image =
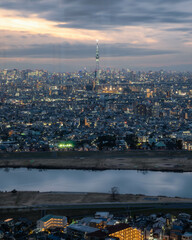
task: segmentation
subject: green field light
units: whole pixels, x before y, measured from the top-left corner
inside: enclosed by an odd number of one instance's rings
[[[69,142],[65,142],[63,143],[59,143],[58,146],[60,148],[73,148],[74,146],[74,144]]]

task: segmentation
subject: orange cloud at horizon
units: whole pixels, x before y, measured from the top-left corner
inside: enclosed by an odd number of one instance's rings
[[[37,17],[37,15],[33,14],[28,17],[21,17],[17,11],[9,10],[0,10],[0,30],[4,30],[15,31],[22,32],[20,31],[28,32],[31,34],[47,34],[51,35],[55,37],[59,37],[64,39],[67,41],[92,41],[96,39],[96,35],[100,35],[100,39],[104,40],[105,36],[102,34],[98,33],[98,31],[94,30],[74,29],[57,27],[58,22],[49,21],[42,18]],[[61,23],[64,24],[66,23]]]
[[[37,34],[47,34],[53,37],[59,38],[71,43],[78,42],[83,42],[92,43],[95,39],[99,39],[103,43],[114,43],[118,42],[121,43],[123,42],[137,45],[140,44],[155,44],[159,41],[154,37],[149,37],[145,35],[149,34],[154,33],[154,29],[140,26],[131,26],[117,27],[112,30],[108,29],[102,30],[78,29],[58,27],[58,22],[50,21],[38,17],[37,14],[32,14],[27,17],[21,17],[21,15],[18,11],[12,10],[4,10],[0,9],[0,30],[6,30],[11,31],[24,32],[36,35]],[[62,23],[63,26],[67,23]]]

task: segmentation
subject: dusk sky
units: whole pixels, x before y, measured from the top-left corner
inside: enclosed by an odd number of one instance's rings
[[[192,1],[188,0],[0,0],[0,69],[7,68],[16,68],[23,69],[27,68],[36,69],[46,69],[50,71],[70,71],[77,70],[87,67],[88,70],[93,70],[95,66],[95,57],[96,39],[99,39],[100,49],[100,64],[101,68],[109,67],[122,68],[127,68],[137,70],[157,69],[162,68],[168,70],[185,70],[192,71]]]

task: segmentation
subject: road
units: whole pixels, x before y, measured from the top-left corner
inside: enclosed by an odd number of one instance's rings
[[[157,208],[164,209],[192,209],[192,202],[185,203],[181,203],[175,202],[169,203],[163,202],[165,203],[126,203],[112,202],[114,203],[108,202],[110,203],[89,203],[83,204],[85,203],[71,204],[63,204],[56,205],[52,204],[50,205],[39,204],[41,205],[23,206],[1,206],[0,209],[9,210],[9,209],[22,210],[26,210],[28,209],[33,210],[37,210],[66,209],[105,209],[124,208],[126,209],[131,208],[146,208],[159,209]]]

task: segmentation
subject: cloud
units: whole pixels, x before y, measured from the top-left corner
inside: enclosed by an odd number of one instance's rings
[[[182,3],[188,2],[191,0],[155,0],[155,1],[160,3],[163,4],[169,4]]]
[[[107,61],[115,62],[120,65],[127,64],[127,60],[135,61],[135,65],[142,63],[150,65],[156,63],[161,64],[173,62],[173,64],[188,63],[191,56],[191,43],[192,5],[192,1],[188,0],[118,0],[10,0],[1,0],[0,5],[1,21],[0,56],[8,65],[8,61],[24,61],[17,64],[23,64],[26,59],[31,63],[42,62],[52,65],[59,61],[67,63],[74,61],[84,63],[89,65],[89,57],[94,61],[95,51],[95,39],[99,39],[101,43],[100,50],[101,60],[103,57]],[[150,62],[146,62],[148,58]]]
[[[22,46],[15,46],[10,49],[0,50],[0,55],[6,58],[26,57],[31,58],[57,58],[61,59],[86,58],[94,58],[95,54],[95,45],[75,44],[71,45],[67,43],[61,44],[34,44],[28,47],[23,48]],[[174,54],[178,51],[164,50],[155,49],[141,48],[136,48],[131,45],[121,44],[114,44],[112,45],[108,44],[104,44],[100,49],[100,53],[101,57],[114,57],[137,56],[148,56],[168,54]]]
[[[56,1],[48,0],[1,0],[0,4],[0,8],[18,10],[22,16],[27,16],[30,14],[36,14],[40,17],[44,18],[47,20],[58,22],[57,26],[62,27],[88,29],[99,29],[114,28],[122,26],[126,26],[162,23],[192,23],[192,13],[185,9],[185,4],[190,4],[190,1],[186,0],[148,0],[142,1],[128,0],[130,1],[122,0],[117,1],[115,0],[75,0],[71,1],[67,0],[54,0]]]
[[[172,28],[166,29],[166,31],[175,32],[175,31],[180,32],[192,32],[192,28],[188,27],[180,27],[176,28]]]

